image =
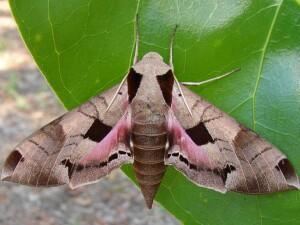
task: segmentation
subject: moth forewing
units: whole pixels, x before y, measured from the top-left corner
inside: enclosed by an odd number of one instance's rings
[[[193,116],[189,117],[187,111],[178,94],[178,89],[174,88],[173,95],[172,111],[178,122],[186,131],[176,138],[182,140],[177,143],[180,150],[175,154],[169,154],[168,163],[173,165],[180,171],[192,180],[200,185],[217,190],[235,191],[252,194],[263,194],[300,188],[299,180],[296,172],[287,157],[274,146],[269,143],[258,135],[237,122],[232,118],[183,86],[182,87],[183,93],[186,97],[188,103],[191,107]],[[210,182],[216,176],[221,178],[223,182],[220,189],[220,182]],[[207,164],[203,163],[203,158],[207,158]],[[195,152],[196,150],[202,152],[202,155]],[[194,165],[195,161],[202,164]],[[209,173],[211,178],[206,178]],[[185,138],[187,134],[190,138]],[[175,127],[180,125],[174,124]],[[198,148],[194,147],[195,143]]]
[[[125,83],[121,90],[124,94],[116,99],[116,104],[111,107],[111,112],[110,116],[103,113],[117,88],[117,86],[91,99],[82,105],[60,117],[39,130],[20,143],[10,154],[4,164],[2,175],[2,180],[10,181],[35,186],[51,186],[55,185],[68,184],[72,187],[81,186],[93,182],[106,175],[113,169],[125,163],[131,162],[132,158],[130,150],[127,144],[127,134],[125,135],[124,123],[121,119],[127,109],[127,86]],[[91,160],[84,163],[81,162],[83,158],[90,154],[97,154],[99,150],[99,145],[103,144],[105,140],[105,147],[98,156],[97,160]],[[112,130],[114,135],[108,135]],[[112,129],[119,123],[116,129]]]

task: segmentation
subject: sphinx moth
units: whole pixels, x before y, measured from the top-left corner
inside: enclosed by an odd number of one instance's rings
[[[153,200],[166,170],[166,166],[171,165],[196,184],[200,186],[224,193],[228,191],[232,191],[253,194],[262,194],[300,188],[298,177],[288,158],[274,146],[249,129],[244,127],[232,118],[195,94],[183,85],[177,82],[172,65],[166,64],[158,53],[149,52],[140,61],[136,61],[121,84],[110,89],[99,95],[92,98],[82,105],[63,115],[37,131],[15,147],[6,160],[2,173],[2,180],[36,186],[52,186],[66,184],[73,188],[96,182],[102,177],[124,164],[133,163],[135,174],[148,208],[152,207]]]

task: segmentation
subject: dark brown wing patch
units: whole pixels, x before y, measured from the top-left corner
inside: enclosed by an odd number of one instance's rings
[[[84,136],[84,138],[88,138],[93,141],[95,142],[99,142],[111,131],[112,127],[108,126],[103,123],[98,119],[95,119],[93,123],[87,132]]]
[[[5,163],[5,166],[2,172],[2,176],[6,177],[10,177],[13,173],[18,164],[23,158],[22,154],[17,150],[14,150],[8,157]]]
[[[299,183],[297,175],[293,167],[288,159],[283,159],[279,161],[277,166],[275,168],[279,171],[281,171],[286,180],[289,185],[295,186],[299,186]]]
[[[170,69],[166,74],[157,76],[157,80],[159,84],[164,98],[166,102],[169,106],[171,106],[172,100],[172,94],[174,81],[174,77],[172,72]]]
[[[212,137],[205,126],[206,125],[202,122],[199,123],[199,124],[194,127],[191,128],[186,130],[186,132],[191,139],[192,139],[195,144],[200,145],[204,145],[210,142],[210,143],[214,143],[214,141]]]
[[[133,68],[131,68],[127,77],[128,91],[129,101],[130,103],[135,96],[140,85],[142,79],[142,75],[137,73]]]

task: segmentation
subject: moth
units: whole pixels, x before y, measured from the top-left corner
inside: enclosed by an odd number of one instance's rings
[[[184,85],[177,81],[172,64],[172,50],[170,54],[171,62],[167,65],[158,53],[150,52],[143,56],[142,60],[137,60],[137,46],[136,55],[133,66],[120,84],[92,98],[85,103],[46,125],[21,142],[9,155],[5,162],[2,174],[1,180],[36,186],[53,186],[67,184],[74,188],[96,182],[102,177],[107,175],[114,169],[129,163],[133,163],[134,172],[148,208],[152,208],[153,200],[164,176],[167,166],[173,166],[190,180],[200,186],[224,193],[228,191],[242,192],[248,194],[263,194],[300,188],[299,180],[295,170],[286,156],[275,147],[252,131],[248,129],[220,110],[191,91]]]

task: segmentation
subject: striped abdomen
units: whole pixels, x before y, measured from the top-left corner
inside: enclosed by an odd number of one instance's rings
[[[161,120],[157,120],[152,121],[148,118],[144,121],[139,120],[134,120],[132,125],[132,134],[131,138],[133,146],[134,164],[133,164],[136,177],[139,184],[147,205],[150,209],[152,206],[153,200],[158,189],[161,181],[165,172],[165,168],[164,161],[167,139],[167,133],[164,116]]]

